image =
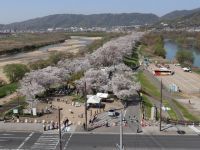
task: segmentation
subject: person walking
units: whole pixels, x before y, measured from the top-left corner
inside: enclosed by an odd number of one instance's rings
[[[69,119],[67,117],[66,122],[66,126],[70,125],[67,123],[69,123]]]

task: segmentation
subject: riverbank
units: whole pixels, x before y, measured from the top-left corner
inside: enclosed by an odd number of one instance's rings
[[[176,42],[170,39],[165,39],[164,42],[164,46],[166,53],[166,59],[168,59],[170,61],[174,62],[176,59],[176,53],[179,51],[183,50]],[[193,67],[200,67],[200,51],[198,49],[190,47],[191,48],[187,48],[184,50],[187,50],[191,52],[192,52],[192,53],[194,57]]]
[[[20,34],[13,34],[8,37],[0,39],[0,55],[7,55],[14,54],[22,52],[27,52],[32,51],[41,47],[58,43],[61,43],[70,38],[70,37],[68,36],[64,33],[23,33]]]

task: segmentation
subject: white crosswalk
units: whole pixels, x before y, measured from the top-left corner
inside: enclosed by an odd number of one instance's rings
[[[200,134],[200,130],[198,129],[194,126],[191,125],[188,127],[198,134]]]
[[[31,148],[33,150],[55,150],[57,145],[58,145],[59,139],[58,134],[47,133],[43,133],[45,134],[42,134],[36,142]]]

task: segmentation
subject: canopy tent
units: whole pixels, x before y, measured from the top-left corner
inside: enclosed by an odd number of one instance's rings
[[[88,95],[86,96],[87,98],[88,99],[93,96],[95,95]]]
[[[101,102],[101,98],[95,95],[94,95],[90,97],[89,97],[87,101],[88,104],[99,104]]]
[[[108,96],[108,93],[98,93],[95,95],[101,98],[108,98],[109,94]]]

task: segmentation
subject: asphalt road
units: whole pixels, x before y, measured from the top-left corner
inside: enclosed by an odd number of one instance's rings
[[[157,150],[155,149],[162,150],[166,150],[170,149],[175,150],[179,149],[181,150],[200,149],[200,137],[198,136],[183,135],[179,136],[161,136],[139,135],[124,135],[124,145],[126,150]],[[29,149],[42,150],[49,149],[47,150],[55,149],[59,149],[58,136],[57,134],[49,134],[35,133],[13,132],[0,132],[0,149],[14,149],[18,150],[23,149]],[[62,144],[63,149],[70,150],[116,150],[116,144],[119,143],[119,135],[115,134],[83,134],[64,134]]]

